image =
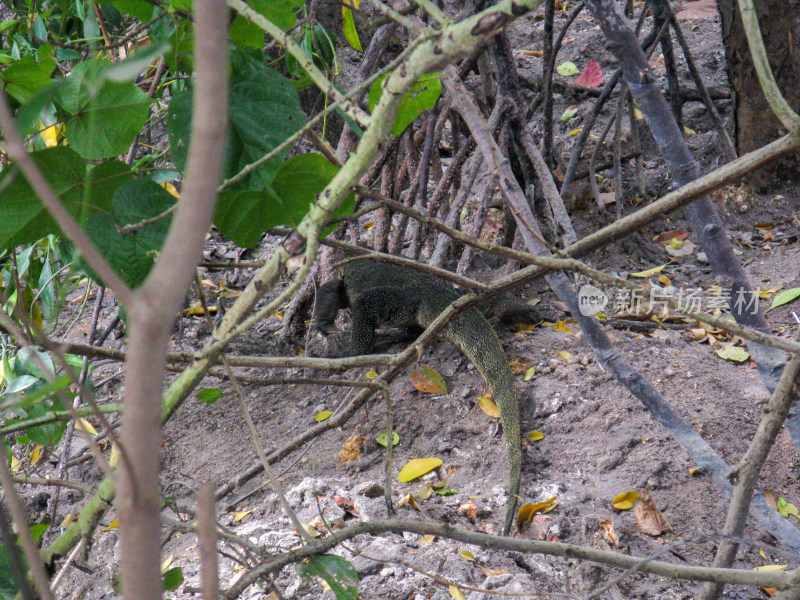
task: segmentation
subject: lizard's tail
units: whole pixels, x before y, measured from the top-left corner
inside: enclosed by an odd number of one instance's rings
[[[521,450],[519,409],[513,377],[501,344],[493,328],[479,312],[473,309],[464,312],[448,326],[447,337],[452,340],[477,368],[491,390],[493,398],[500,411],[509,466],[509,496],[503,534],[508,535],[514,520],[521,477]]]

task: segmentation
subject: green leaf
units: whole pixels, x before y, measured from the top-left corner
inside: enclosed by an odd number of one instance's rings
[[[794,300],[800,296],[800,288],[790,288],[779,293],[774,296],[772,304],[768,310],[771,310],[778,307],[788,303]]]
[[[43,382],[41,379],[31,375],[22,375],[11,380],[3,394],[3,398],[11,398],[14,402],[15,409],[20,409],[24,411],[31,407],[41,403],[48,399],[60,391],[68,388],[72,381],[67,375],[62,374],[57,377],[51,382]],[[21,393],[28,389],[32,390],[17,400],[12,397]]]
[[[359,52],[363,52],[362,46],[360,41],[351,8],[344,7],[342,8],[343,18],[343,31],[346,41],[355,49]]]
[[[28,101],[37,91],[51,83],[51,75],[55,67],[55,61],[51,58],[37,63],[33,56],[25,56],[10,65],[0,72],[0,79],[6,82],[5,91],[16,100],[22,104]]]
[[[207,404],[211,404],[215,402],[224,396],[224,394],[221,390],[213,388],[206,388],[197,393],[197,398]]]
[[[294,8],[300,8],[304,3],[300,0],[248,0],[248,6],[266,18],[283,31],[287,31],[295,25],[297,18]],[[264,32],[261,28],[237,14],[228,33],[232,41],[239,46],[254,48],[260,50],[264,44]]]
[[[144,0],[109,0],[110,3],[121,12],[135,17],[143,22],[149,21],[153,17],[154,5]]]
[[[52,233],[60,233],[60,230],[44,208],[23,175],[16,169],[8,169],[0,179],[0,187],[3,191],[0,206],[0,248],[4,249],[13,246],[30,244]],[[78,218],[83,191],[85,167],[83,162],[75,152],[69,148],[57,147],[32,153],[31,157],[44,175],[53,191],[73,217]]]
[[[430,73],[422,76],[402,97],[399,105],[397,117],[392,128],[392,133],[398,137],[421,113],[432,108],[441,94],[441,82],[438,73]],[[376,81],[370,90],[369,97],[369,106],[371,112],[377,104],[381,96],[383,82],[386,76]]]
[[[119,160],[108,160],[96,165],[89,170],[88,178],[91,182],[89,187],[87,204],[82,207],[85,212],[91,210],[91,207],[104,208],[110,207],[113,195],[120,186],[134,180],[134,174],[126,163]]]
[[[25,430],[27,435],[32,442],[48,446],[54,446],[60,441],[66,428],[66,423],[62,421],[53,422],[29,428]],[[42,417],[54,410],[63,410],[61,404],[57,402],[50,403],[46,402],[41,402],[33,407],[28,413],[28,418],[33,418]]]
[[[15,358],[15,371],[20,374],[29,374],[44,380],[49,376],[54,375],[55,369],[52,360],[48,354],[37,349],[32,346],[27,346],[19,351]],[[46,373],[41,370],[40,363],[45,367]]]
[[[17,595],[19,590],[14,580],[8,556],[4,545],[0,543],[0,600],[13,600]],[[21,557],[21,548],[20,555]]]
[[[376,442],[380,445],[386,447],[387,445],[387,436],[385,432],[376,436]],[[399,444],[400,438],[396,431],[392,431],[392,445],[395,446]]]
[[[122,61],[113,64],[102,73],[105,80],[120,83],[129,82],[134,82],[139,75],[157,58],[158,58],[171,48],[167,42],[160,42],[162,43],[152,44],[139,51]]]
[[[50,523],[44,522],[40,523],[36,523],[32,524],[29,528],[34,542],[37,543],[39,542],[44,534],[50,526]]]
[[[79,64],[74,68],[66,84],[59,88],[57,103],[73,117],[66,121],[66,135],[69,145],[85,159],[99,159],[119,155],[126,151],[146,122],[152,100],[131,82],[120,83],[107,80],[107,72],[112,63],[105,61],[91,60]]]
[[[563,76],[570,76],[579,74],[580,72],[575,64],[571,62],[565,62],[560,64],[556,67],[556,71]]]
[[[315,576],[324,580],[330,587],[334,594],[336,600],[356,600],[358,596],[358,586],[359,580],[357,572],[351,563],[336,555],[325,554],[320,556],[314,556],[301,563],[295,563],[295,567],[299,576],[313,582]]]
[[[223,192],[219,198],[214,223],[224,235],[242,247],[249,248],[255,246],[264,232],[273,226],[282,225],[297,226],[308,211],[310,206],[339,169],[318,153],[309,153],[292,158],[284,163],[275,177],[270,188],[265,191]],[[352,211],[354,200],[352,194],[336,212],[338,216]]]
[[[103,162],[87,170],[83,161],[71,148],[55,147],[32,153],[31,156],[68,213],[83,226],[91,214],[99,210],[106,210],[110,207],[112,194],[123,183],[132,179],[132,174],[125,163],[115,160]],[[51,234],[61,235],[61,231],[42,204],[23,175],[17,169],[9,169],[5,177],[0,176],[0,187],[3,191],[0,203],[0,249],[21,245],[28,245]],[[84,195],[88,196],[84,203]]]
[[[162,586],[165,591],[174,591],[180,586],[183,581],[182,567],[175,567],[163,573],[162,580]]]
[[[265,66],[249,53],[239,51],[232,53],[233,75],[231,84],[230,129],[226,143],[224,177],[229,178],[273,149],[302,127],[305,120],[297,93],[290,81],[275,71]],[[170,104],[167,118],[173,162],[179,171],[184,171],[189,142],[191,119],[191,88],[175,95]],[[272,180],[291,148],[287,148],[272,160],[259,168],[232,189],[241,190],[263,190]]]
[[[160,186],[148,179],[136,179],[119,187],[113,196],[111,212],[97,213],[90,216],[85,231],[94,244],[128,285],[136,287],[143,282],[155,261],[155,257],[163,244],[171,221],[171,215],[167,215],[132,232],[121,232],[120,228],[130,225],[135,225],[162,215],[174,204],[176,199]]]

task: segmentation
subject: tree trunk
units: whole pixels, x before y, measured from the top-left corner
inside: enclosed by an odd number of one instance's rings
[[[728,78],[735,95],[735,137],[739,153],[743,154],[761,147],[786,132],[772,113],[762,92],[755,73],[736,0],[717,0],[722,22],[722,37],[726,55]],[[800,109],[800,54],[797,50],[797,45],[800,41],[800,0],[754,0],[761,30],[772,70],[779,87],[787,101],[796,111]],[[800,156],[788,156],[783,160],[777,161],[749,175],[749,181],[758,188],[770,186],[782,180],[796,182],[800,181]]]

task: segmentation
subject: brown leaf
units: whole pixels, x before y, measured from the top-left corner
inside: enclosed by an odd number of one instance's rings
[[[361,516],[358,510],[354,506],[353,501],[348,498],[341,496],[335,495],[334,498],[335,503],[344,511],[348,514],[357,517]]]
[[[680,240],[684,240],[688,237],[688,233],[681,230],[671,230],[662,233],[652,238],[653,242],[661,244],[666,244],[675,239]]]
[[[676,13],[677,20],[692,20],[711,19],[717,17],[717,4],[715,0],[695,0],[683,4],[680,11]]]
[[[531,362],[527,359],[519,357],[516,357],[509,362],[509,366],[513,374],[516,375],[523,373],[527,370]]]
[[[360,458],[360,450],[364,447],[366,439],[364,435],[354,434],[345,441],[338,455],[339,461],[338,467],[346,463],[355,461]]]
[[[473,502],[469,502],[461,505],[457,510],[457,514],[466,514],[469,519],[474,521],[476,518],[477,509],[477,505]]]
[[[600,521],[601,530],[601,534],[603,538],[607,540],[611,545],[618,545],[619,540],[614,527],[612,519],[605,518]]]
[[[774,491],[770,489],[766,489],[764,493],[764,497],[768,504],[777,510],[777,500]]]
[[[640,494],[639,501],[634,508],[634,515],[639,529],[644,533],[655,537],[665,532],[672,531],[672,527],[657,507],[650,494],[643,490]]]

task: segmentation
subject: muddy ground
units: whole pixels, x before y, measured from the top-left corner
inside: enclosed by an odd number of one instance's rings
[[[559,505],[518,536],[588,545],[646,557],[672,545],[660,558],[682,564],[710,564],[717,541],[685,541],[722,530],[728,499],[710,480],[692,471],[694,464],[653,417],[597,364],[574,323],[569,333],[545,324],[527,332],[497,327],[509,359],[521,365],[516,380],[525,434],[539,430],[544,438],[526,442],[521,496],[528,503],[556,497]],[[476,398],[485,393],[482,378],[450,342],[440,342],[419,361],[445,376],[447,395],[421,394],[410,381],[412,366],[393,382],[394,426],[401,439],[393,458],[394,473],[411,458],[438,457],[445,463],[438,473],[455,494],[419,499],[425,482],[393,483],[395,502],[412,492],[421,508],[399,507],[398,517],[439,521],[478,531],[497,533],[503,516],[506,465],[498,422],[478,409]],[[571,560],[488,550],[443,539],[394,534],[356,539],[337,551],[353,563],[359,575],[362,599],[450,598],[447,586],[433,580],[433,575],[474,589],[462,592],[469,599],[489,597],[475,589],[581,598],[608,582],[621,571]],[[681,327],[666,327],[643,333],[613,324],[608,330],[621,351],[675,408],[731,465],[740,459],[769,398],[750,361],[739,364],[719,358],[710,343],[697,341]],[[376,398],[341,428],[326,433],[275,465],[289,500],[303,523],[314,521],[320,510],[335,528],[346,520],[383,518],[383,450],[373,439],[385,426],[384,402]],[[190,398],[165,428],[163,442],[163,493],[178,505],[164,514],[185,519],[194,506],[193,490],[203,481],[226,483],[258,462],[230,385],[209,378],[202,386],[223,389],[225,396],[211,405]],[[796,190],[778,189],[757,196],[740,186],[714,196],[754,284],[763,289],[797,287],[800,258],[797,221],[791,218],[800,208]],[[314,424],[317,412],[336,409],[351,393],[340,387],[243,385],[246,401],[265,448],[277,449]],[[624,275],[668,263],[662,272],[675,286],[708,288],[716,283],[699,249],[675,259],[650,238],[665,231],[689,228],[682,215],[673,215],[586,259],[595,266]],[[292,526],[260,474],[219,502],[220,520],[231,532],[282,551],[300,544]],[[58,598],[113,598],[117,535],[113,528],[97,533],[85,570],[71,569],[57,590]],[[700,69],[708,84],[726,84],[718,18],[682,22]],[[797,452],[783,430],[770,456],[758,487],[800,504]],[[691,599],[700,585],[633,573],[608,588],[603,598]],[[589,16],[580,15],[558,58],[584,66],[589,57],[598,60],[608,79],[614,62]],[[196,538],[166,528],[163,556],[183,568],[184,582],[168,598],[200,597]],[[649,491],[673,529],[655,538],[639,531],[632,512],[612,508],[614,496],[629,490]],[[509,33],[522,76],[535,80],[541,71],[541,59],[520,51],[541,49],[541,22],[534,14],[515,23]],[[684,105],[689,144],[707,169],[717,166],[716,135],[702,104]],[[745,535],[753,544],[741,551],[736,567],[749,568],[774,563],[797,565],[797,558],[773,548],[774,540],[751,522]],[[629,163],[625,165],[627,197],[631,206],[664,193],[670,180],[645,131],[645,198],[637,198]],[[556,125],[556,147],[566,154],[593,99],[557,95],[556,116],[575,104],[579,117]],[[285,350],[275,334],[281,323],[273,315],[233,350],[268,355]],[[332,597],[315,582],[304,581],[289,566],[273,579],[283,598]],[[184,320],[181,338],[175,335],[175,350],[198,349],[208,338],[208,330],[198,318]],[[612,217],[598,214],[591,202],[576,207],[572,215],[580,235],[597,229]],[[367,439],[358,461],[342,463],[339,454],[345,441],[357,433]],[[773,330],[789,337],[793,323],[790,305],[768,313]],[[100,470],[86,462],[72,469],[69,476],[91,486],[101,480]],[[242,572],[230,553],[220,563],[223,589],[237,580]],[[238,369],[239,375],[260,378],[312,375],[301,371]],[[217,236],[209,243],[208,258],[232,257],[237,249]],[[63,511],[77,512],[85,499],[78,491],[62,492]],[[759,590],[730,586],[725,598],[766,598]],[[101,389],[100,399],[118,400],[121,385],[117,379]],[[244,598],[267,598],[274,590],[265,585],[252,587]],[[480,256],[471,274],[484,280],[493,276]],[[599,523],[610,519],[619,541],[602,537]],[[96,381],[120,370],[119,365],[105,364],[94,371]],[[525,293],[556,301],[541,281]],[[358,516],[348,514],[334,502],[335,495],[350,499]],[[76,341],[86,334],[87,316],[67,336]],[[719,111],[730,121],[731,103],[720,100]],[[106,323],[115,312],[111,299],[102,317]],[[82,452],[82,442],[76,438],[72,454]],[[275,240],[268,238],[259,249],[264,253]],[[535,374],[527,381],[524,374],[535,365]],[[755,226],[773,222],[769,230]]]

